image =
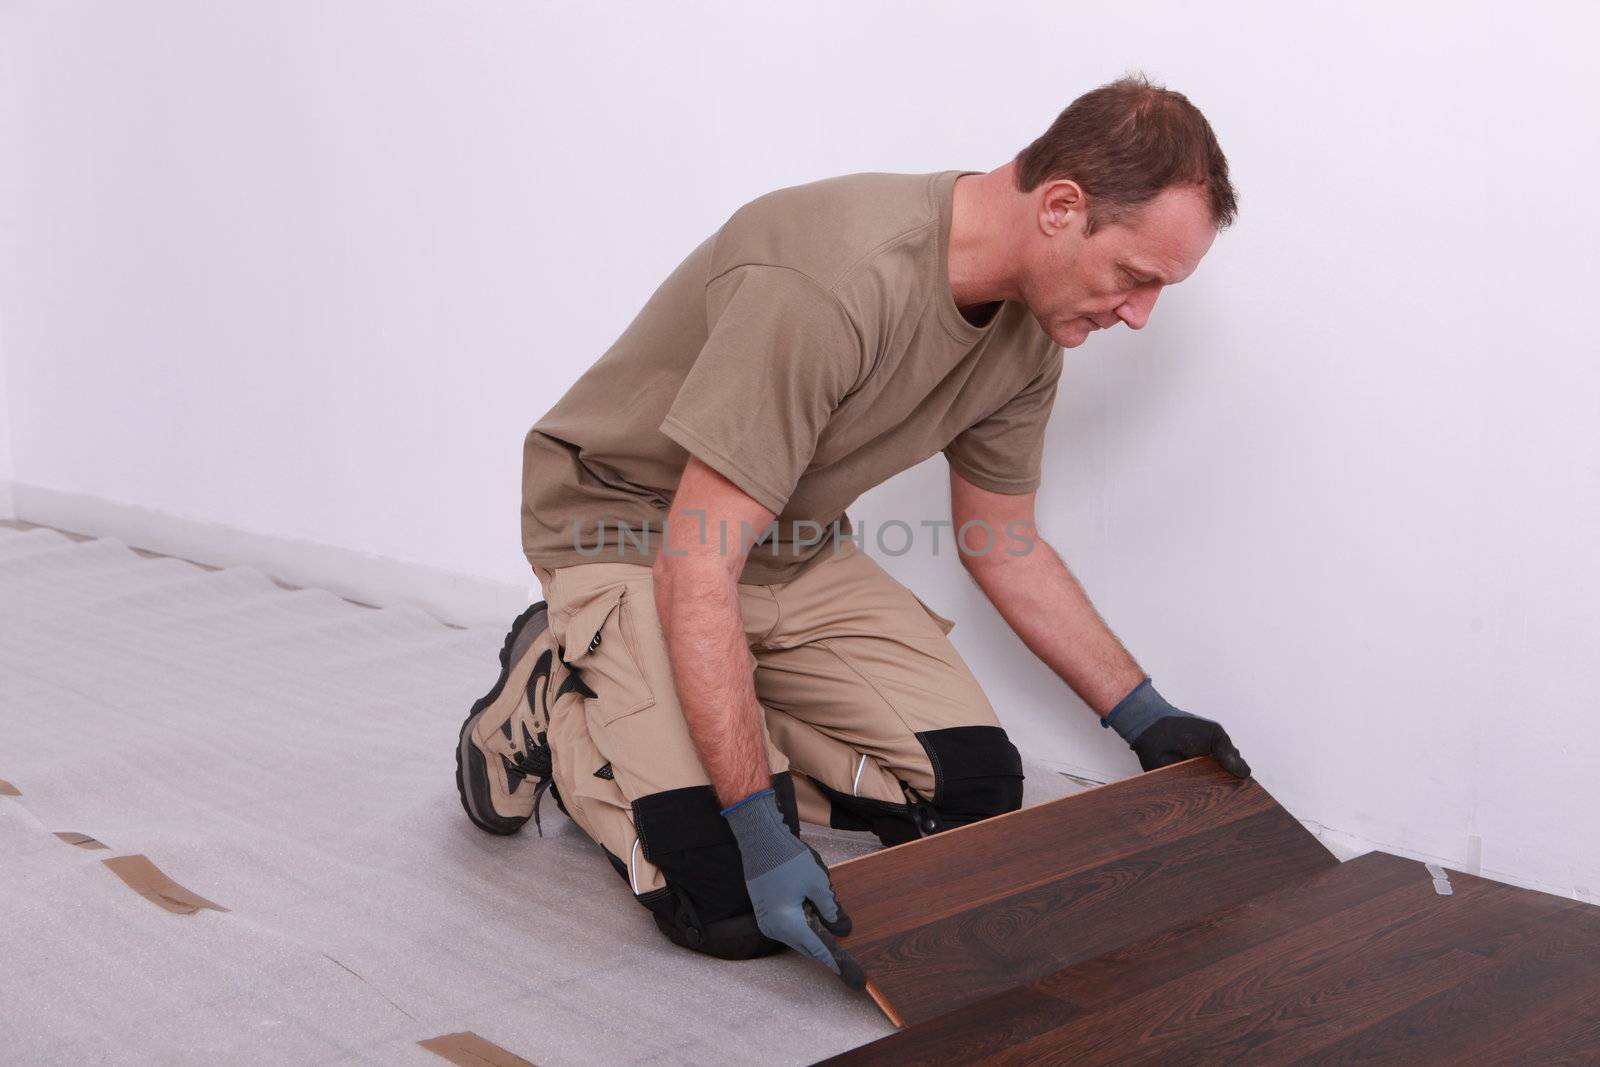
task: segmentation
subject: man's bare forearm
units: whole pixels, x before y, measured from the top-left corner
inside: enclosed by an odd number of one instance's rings
[[[767,760],[753,678],[754,663],[745,640],[735,574],[730,572],[727,556],[658,557],[654,567],[655,600],[673,669],[675,689],[693,742],[712,785],[724,807],[771,786],[771,770]]]
[[[982,590],[1030,650],[1054,670],[1097,715],[1103,717],[1147,675],[1099,615],[1081,585],[1052,548],[1035,534],[1030,552],[1013,556],[1000,552],[969,558],[968,569]]]

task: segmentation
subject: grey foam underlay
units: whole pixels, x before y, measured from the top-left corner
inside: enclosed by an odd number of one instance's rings
[[[0,529],[0,775],[23,794],[0,799],[0,1062],[28,1063],[442,1064],[416,1041],[468,1029],[542,1066],[595,1063],[808,1063],[891,1032],[879,1009],[792,953],[737,964],[696,955],[666,942],[594,845],[549,805],[545,836],[489,837],[466,821],[453,788],[455,736],[467,708],[493,682],[503,631],[450,629],[416,609],[366,609],[319,590],[287,591],[249,567],[211,572],[177,560],[142,558],[112,539],[76,543],[52,531]],[[100,860],[143,853],[182,886],[229,909],[176,916],[126,887]],[[807,827],[806,836],[831,862],[872,849],[868,836]],[[1074,785],[1029,761],[1029,804],[1073,791]],[[111,848],[92,852],[59,841],[55,831],[85,832]]]

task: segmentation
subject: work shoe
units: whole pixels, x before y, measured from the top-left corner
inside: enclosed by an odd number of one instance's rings
[[[552,783],[551,751],[546,742],[551,679],[556,660],[553,643],[539,640],[549,625],[546,604],[542,601],[532,605],[515,620],[500,653],[501,672],[493,688],[474,704],[459,734],[456,780],[463,806],[472,822],[485,831],[505,836],[516,832],[532,817],[538,826],[538,802]]]

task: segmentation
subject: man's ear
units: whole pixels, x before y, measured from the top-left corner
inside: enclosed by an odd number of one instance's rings
[[[1039,205],[1039,227],[1048,236],[1053,236],[1078,224],[1087,217],[1087,195],[1077,183],[1069,179],[1060,179],[1045,184],[1042,189]]]

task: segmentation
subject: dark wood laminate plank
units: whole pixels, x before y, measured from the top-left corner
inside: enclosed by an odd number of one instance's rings
[[[1542,915],[1518,943],[1503,946],[1493,955],[1497,965],[1487,973],[1435,995],[1329,1045],[1296,1063],[1326,1066],[1406,1062],[1419,1065],[1473,1063],[1600,1063],[1600,909],[1540,894],[1526,894],[1518,902],[1536,907]]]
[[[1075,1064],[1145,1064],[1167,1062],[1281,1064],[1308,1055],[1369,1025],[1495,968],[1494,952],[1521,939],[1537,921],[1515,898],[1519,891],[1480,880],[1456,882],[1454,896],[1439,896],[1420,863],[1415,882],[1353,908],[1341,910],[1249,950],[1197,969],[1126,1000],[1074,1016],[1064,1025],[1005,1050],[994,1063],[1025,1063],[1057,1058],[1067,1049]]]
[[[1417,881],[1417,863],[1384,853],[1370,853],[1280,889],[1216,911],[1046,977],[1033,984],[1039,990],[1086,1010],[1117,1003],[1196,969],[1286,935],[1326,916],[1360,906]]]
[[[1597,1063],[1600,1056],[1600,910],[1452,872],[1454,896],[1439,896],[1422,864],[1374,853],[1293,886],[1252,900],[943,1016],[829,1061],[844,1064],[981,1063]]]
[[[1411,885],[1418,878],[1415,862],[1375,852],[1323,871],[1299,882],[1172,927],[1029,984],[946,1013],[826,1062],[849,1065],[982,1062],[1029,1038],[1055,1030],[1088,1011],[1124,1002],[1140,993],[1322,919]],[[991,1019],[1005,1020],[1001,1026],[990,1026]]]
[[[911,1025],[1216,910],[1304,878],[1308,870],[1321,870],[1321,848],[1281,812],[1267,811],[1135,852],[1074,875],[1030,887],[889,938],[865,938],[849,946],[904,1021]]]
[[[1256,781],[1237,781],[1208,760],[1193,760],[847,861],[829,869],[836,892],[859,930],[883,938],[1025,888],[1089,869],[1126,854],[1265,811],[1282,810]],[[1336,862],[1323,850],[1325,866]]]
[[[1592,993],[1581,1006],[1550,1021],[1550,1028],[1542,1031],[1534,1030],[1504,1034],[1492,1044],[1473,1051],[1471,1061],[1480,1064],[1536,1064],[1540,1067],[1593,1067],[1600,1062],[1600,1012]],[[1435,1060],[1429,1062],[1461,1064],[1462,1059],[1451,1061]]]
[[[1196,760],[841,864],[832,870],[836,891],[856,925],[846,944],[864,965],[879,997],[901,1022],[913,1024],[1255,895],[1259,895],[1337,865],[1332,856],[1255,782],[1235,780],[1209,760]]]

